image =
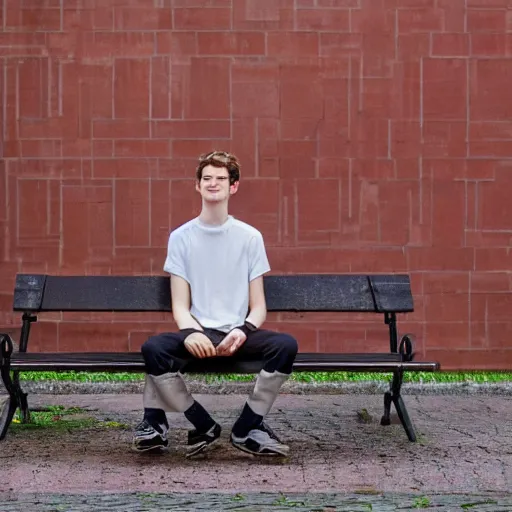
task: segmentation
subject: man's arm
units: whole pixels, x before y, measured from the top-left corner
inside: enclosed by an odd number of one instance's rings
[[[172,311],[174,319],[179,329],[186,329],[190,328],[197,329],[202,331],[203,329],[190,313],[191,298],[190,295],[190,287],[187,281],[181,277],[173,274],[172,273],[170,279],[171,285]]]
[[[259,276],[251,281],[249,284],[249,314],[246,319],[250,323],[259,328],[265,322],[267,313],[266,302],[264,291],[263,276]]]

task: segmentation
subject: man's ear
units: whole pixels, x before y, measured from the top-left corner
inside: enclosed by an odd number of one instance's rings
[[[230,186],[230,193],[231,195],[235,194],[238,190],[239,184],[239,180],[231,185]]]
[[[197,192],[200,192],[200,183],[197,179],[195,182],[195,188]]]

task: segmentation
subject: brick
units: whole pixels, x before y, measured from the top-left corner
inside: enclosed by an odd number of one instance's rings
[[[510,309],[512,305],[512,294],[500,294],[492,293],[490,294],[486,294],[486,320],[489,326],[490,325],[495,322],[501,322],[510,321]]]
[[[113,88],[112,67],[109,65],[89,65],[83,67],[79,70],[72,67],[66,70],[63,78],[64,82],[64,95],[70,101],[76,101],[76,88],[79,88],[80,94],[80,117],[84,117],[90,119],[112,118],[112,114],[113,98],[112,94]],[[81,79],[79,83],[75,80],[78,74]]]
[[[379,183],[379,242],[385,245],[400,246],[406,245],[410,240],[410,228],[412,213],[412,205],[417,202],[418,196],[418,185],[407,182],[398,182],[387,181]],[[395,201],[398,196],[400,201]]]
[[[158,32],[154,34],[156,43],[156,53],[175,57],[180,56],[195,55],[198,53],[197,40],[197,34],[194,32],[176,32],[166,31],[164,32]]]
[[[340,197],[340,181],[333,179],[330,180],[325,179],[321,180],[297,180],[297,215],[299,239],[303,233],[319,231],[337,231],[340,227],[340,213],[339,209]]]
[[[138,140],[134,141],[124,140],[116,140],[114,144],[114,156],[125,157],[168,157],[170,154],[170,141],[166,140]]]
[[[148,246],[150,241],[150,236],[149,207],[150,201],[148,180],[114,180],[114,193],[115,239],[115,246],[143,247]]]
[[[279,147],[278,142],[280,138],[279,133],[280,127],[278,119],[266,118],[268,119],[258,119],[254,128],[254,132],[256,136],[254,150],[257,155],[257,162],[258,168],[255,173],[262,177],[278,177],[280,172],[279,167]],[[239,131],[235,125],[234,130],[234,142],[237,146],[242,144],[247,147],[247,151],[250,152],[252,148],[248,141],[248,137],[244,137],[243,133],[238,133]],[[245,124],[249,124],[249,131],[251,128],[251,120],[245,120]],[[237,136],[240,140],[237,142]]]
[[[122,178],[139,178],[152,176],[156,176],[157,164],[156,159],[140,158],[120,158],[98,159],[93,160],[93,166],[92,170],[94,178],[99,179]]]
[[[454,157],[466,157],[468,153],[467,130],[467,126],[465,121],[434,121],[426,120],[423,126],[423,139],[422,152],[425,157]]]
[[[120,120],[107,119],[103,120],[92,120],[94,138],[121,139],[126,139],[149,138],[150,132],[150,121],[143,119],[124,119]]]
[[[305,140],[301,141],[281,140],[277,142],[280,162],[280,177],[283,178],[289,177],[298,178],[313,177],[315,174],[315,167],[314,160],[317,156],[317,149],[315,141],[309,141]]]
[[[18,179],[17,184],[18,195],[16,200],[19,210],[17,222],[18,226],[17,237],[18,243],[28,240],[34,243],[38,240],[44,243],[49,234],[50,228],[49,208],[50,194],[50,182],[44,179],[40,180],[28,179],[30,180]],[[30,198],[29,202],[25,198]]]
[[[288,272],[292,273],[341,272],[349,272],[353,254],[347,254],[340,250],[336,249],[328,251],[312,247],[313,248],[268,248],[267,252],[269,259],[272,263],[273,271],[277,273]]]
[[[506,22],[507,10],[503,9],[499,10],[495,9],[491,10],[481,9],[468,9],[467,14],[467,23],[468,31],[472,33],[477,32],[505,32],[506,28]]]
[[[512,363],[512,350],[508,349],[497,349],[490,352],[488,348],[479,350],[477,349],[456,349],[452,350],[443,348],[444,349],[427,349],[425,357],[429,360],[437,360],[441,362],[441,365],[444,370],[491,370],[495,371],[500,370],[509,370]]]
[[[172,140],[172,153],[173,157],[182,158],[190,158],[195,160],[195,165],[197,165],[197,158],[202,154],[210,151],[217,150],[230,151],[230,146],[229,141],[214,139],[203,140],[191,139]]]
[[[411,158],[421,153],[421,149],[422,143],[421,138],[421,129],[419,121],[391,121],[391,145],[390,149],[392,158]]]
[[[282,119],[311,118],[320,120],[323,110],[322,85],[316,73],[315,68],[306,70],[298,70],[305,79],[300,82],[288,79],[287,73],[282,75],[282,79],[280,85],[280,114]]]
[[[173,25],[172,13],[171,9],[159,8],[155,8],[151,9],[138,7],[116,7],[114,10],[114,30],[168,30],[172,29]]]
[[[354,145],[351,151],[351,156],[362,157],[366,158],[371,157],[375,157],[380,158],[389,156],[389,122],[384,119],[370,119],[361,117],[353,122],[351,126],[351,136],[354,141]]]
[[[363,34],[363,41],[362,50],[364,57],[363,61],[362,72],[364,77],[387,77],[391,76],[393,61],[396,58],[395,53],[395,46],[396,44],[394,35],[384,33],[374,32],[369,34]]]
[[[150,117],[153,119],[169,119],[171,116],[171,65],[169,57],[156,57],[150,60]]]
[[[437,0],[437,7],[443,11],[444,27],[444,31],[449,32],[454,32],[458,33],[467,31],[465,26],[467,7],[466,0]]]
[[[510,345],[510,337],[512,333],[512,326],[510,322],[504,321],[506,322],[495,322],[489,323],[488,328],[488,347],[494,350],[497,348],[500,349],[508,349]]]
[[[294,4],[292,0],[281,0],[277,1],[269,0],[240,0],[233,3],[233,28],[237,30],[271,31],[280,30],[290,30],[294,28]]]
[[[423,105],[424,119],[465,119],[467,114],[467,96],[466,92],[467,76],[467,62],[462,59],[450,59],[424,59],[423,64],[424,94]]]
[[[444,272],[430,272],[423,274],[423,293],[428,295],[433,294],[437,295],[454,294],[468,294],[470,287],[470,278],[473,274],[469,272],[456,271],[452,272],[442,271]]]
[[[170,202],[171,208],[171,224],[170,228],[174,229],[181,225],[200,213],[200,198],[194,187],[195,183],[193,179],[188,179],[184,180],[173,180],[171,184]]]
[[[454,33],[432,33],[432,56],[457,57],[468,56],[470,48],[470,36],[471,38],[471,42],[472,54],[474,51],[474,40],[473,38],[474,34]]]
[[[489,179],[494,180],[495,176],[496,160],[473,159],[469,159],[466,163],[467,169],[467,179],[478,180],[482,179],[487,180]]]
[[[84,62],[87,63],[99,61],[103,63],[117,57],[123,57],[140,58],[153,56],[155,49],[155,38],[153,32],[134,31],[130,32],[118,32],[98,31],[92,33],[90,40],[86,41],[82,49]]]
[[[397,56],[398,60],[407,62],[412,61],[418,62],[423,57],[430,56],[431,40],[431,36],[434,34],[424,33],[408,33],[404,34],[400,34],[397,39]]]
[[[391,102],[395,118],[416,119],[420,119],[421,93],[422,86],[421,77],[420,63],[416,61],[414,62],[406,62],[396,63],[393,68],[392,89],[394,92]]]
[[[48,85],[48,64],[47,59],[41,58],[29,58],[17,64],[17,103],[19,110],[19,117],[42,118],[47,117]]]
[[[468,348],[469,344],[469,338],[470,332],[469,323],[466,321],[448,322],[450,321],[439,322],[433,319],[425,323],[425,336],[428,349],[445,348],[449,346],[450,350]]]
[[[497,157],[501,157],[505,158],[510,156],[511,152],[511,141],[472,141],[469,145],[469,155],[472,157],[484,157],[488,158]]]
[[[279,237],[278,229],[279,201],[279,182],[274,179],[267,179],[260,178],[256,179],[246,179],[241,182],[238,193],[230,199],[230,208],[235,216],[242,219],[260,230],[263,234],[266,246],[276,245]]]
[[[152,138],[187,139],[199,139],[224,138],[229,139],[231,136],[231,122],[228,120],[175,120],[168,121],[164,120],[152,121]]]
[[[229,71],[230,65],[227,59],[217,58],[191,58],[190,81],[190,89],[188,92],[188,100],[185,110],[185,117],[192,119],[225,119],[230,118],[230,78]],[[211,77],[215,77],[214,81]]]
[[[425,158],[423,162],[423,176],[437,182],[446,181],[451,183],[451,182],[463,180],[466,178],[466,161],[464,160],[436,158],[429,159]]]
[[[363,34],[359,33],[340,33],[322,32],[320,35],[320,43],[319,56],[329,56],[352,55],[357,56],[361,54],[363,42]]]
[[[352,326],[327,328],[321,325],[318,334],[318,351],[326,353],[338,353],[342,352],[355,353],[363,353],[372,351],[375,347],[365,341],[366,335],[366,330],[364,325],[354,325]],[[386,341],[382,335],[383,338],[379,346],[381,350]]]
[[[510,292],[512,284],[509,272],[485,272],[472,272],[470,275],[471,289],[472,293],[496,293],[503,292],[505,293]],[[479,253],[477,250],[477,259]]]
[[[308,56],[317,56],[319,53],[319,36],[318,32],[270,32],[267,36],[267,55],[274,57],[280,56],[284,57],[300,55],[303,57]]]
[[[249,32],[199,32],[197,35],[198,53],[204,55],[265,55],[265,33]]]
[[[512,102],[508,101],[509,95],[509,90],[506,85],[512,78],[512,64],[510,59],[491,59],[487,60],[479,59],[472,63],[471,71],[470,117],[472,121],[485,120],[509,120],[512,116]]]
[[[114,26],[114,13],[112,8],[107,6],[97,5],[94,8],[86,9],[85,8],[73,10],[65,8],[62,14],[62,27],[64,32],[70,31],[73,32],[79,27],[83,30],[112,30]]]
[[[114,109],[115,117],[120,118],[126,118],[149,117],[149,112],[150,79],[149,77],[149,60],[145,59],[116,59],[114,67]]]
[[[57,139],[46,139],[38,140],[35,139],[31,140],[20,140],[20,150],[22,158],[31,158],[38,157],[47,158],[62,157],[62,141]]]
[[[509,271],[512,264],[512,253],[509,248],[491,247],[487,247],[483,248],[479,248],[475,249],[475,270],[482,271]]]
[[[427,9],[417,8],[398,10],[397,14],[398,18],[398,32],[401,34],[411,32],[438,32],[443,30],[444,22],[444,11],[440,9],[426,8]]]
[[[99,322],[77,323],[59,323],[59,350],[64,352],[97,351],[110,351],[115,352],[128,350],[127,327],[125,324],[119,324]]]
[[[298,30],[313,31],[350,32],[350,26],[349,9],[326,9],[301,9],[296,11],[296,27]]]
[[[405,251],[408,269],[416,271],[424,270],[433,271],[444,271],[448,270],[452,271],[473,270],[475,258],[473,248],[431,247],[432,248],[421,247],[406,247]]]
[[[432,236],[432,241],[436,246],[451,247],[462,247],[464,239],[464,231],[466,223],[466,216],[465,211],[466,205],[465,182],[434,181],[433,186]]]
[[[271,59],[264,60],[242,57],[233,57],[232,62],[231,71],[233,83],[241,82],[244,83],[249,83],[275,81],[279,81],[280,71],[280,65],[277,60]]]
[[[363,8],[351,10],[351,32],[356,33],[369,34],[374,32],[389,33],[395,33],[396,27],[396,10],[384,8],[384,6],[376,5],[376,2],[371,2],[370,7],[363,6]]]
[[[512,230],[512,205],[509,194],[510,187],[512,183],[510,179],[501,172],[496,174],[497,180],[493,182],[484,182],[479,185],[479,195],[478,228],[486,230]]]
[[[474,56],[486,57],[493,56],[499,56],[504,57],[511,52],[509,52],[507,46],[507,35],[504,33],[471,33],[471,55]]]
[[[259,117],[278,117],[280,112],[279,89],[279,84],[274,82],[263,83],[262,81],[257,83],[236,83],[232,84],[232,110],[234,118]]]
[[[192,8],[185,7],[174,9],[174,29],[179,30],[193,30],[197,31],[206,30],[226,30],[231,28],[231,9],[218,7],[206,8]]]
[[[168,240],[169,230],[171,223],[170,214],[171,210],[170,205],[170,180],[158,180],[152,179],[150,182],[150,200],[149,204],[150,210],[150,235],[149,246],[166,248]]]
[[[62,186],[62,236],[61,241],[62,269],[76,268],[92,260],[111,260],[113,253],[113,226],[112,203],[112,186],[82,186]],[[77,232],[81,236],[76,236]]]

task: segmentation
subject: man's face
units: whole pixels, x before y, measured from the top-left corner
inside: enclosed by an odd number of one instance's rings
[[[230,196],[236,192],[238,188],[238,182],[232,185],[229,182],[229,174],[227,169],[223,167],[221,168],[209,165],[202,170],[202,177],[200,181],[196,183],[196,189],[201,195],[204,201],[215,203],[228,200]]]

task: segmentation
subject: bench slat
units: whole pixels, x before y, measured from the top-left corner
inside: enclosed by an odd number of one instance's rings
[[[169,276],[58,276],[17,274],[14,297],[14,310],[29,312],[58,311],[117,311],[121,312],[152,311],[171,311]],[[268,311],[299,311],[303,312],[320,311],[343,312],[413,312],[413,301],[409,277],[405,275],[346,275],[313,274],[309,275],[277,275],[265,276],[264,283]]]
[[[82,371],[123,371],[144,372],[144,364],[141,354],[136,353],[17,353],[11,357],[11,370],[63,371],[69,370]],[[344,370],[391,371],[398,368],[420,371],[434,371],[438,369],[438,364],[433,362],[402,362],[401,354],[379,353],[366,354],[302,353],[297,355],[293,371],[327,371]],[[256,373],[261,370],[261,361],[237,361],[230,358],[220,358],[215,360],[202,361],[198,360],[193,361],[184,368],[183,372],[194,373]]]

